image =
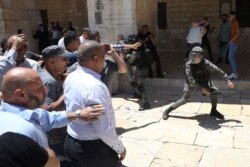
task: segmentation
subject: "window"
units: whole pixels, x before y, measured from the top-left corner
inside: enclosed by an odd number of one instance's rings
[[[165,3],[158,3],[158,25],[159,29],[166,29],[167,27],[167,4]]]
[[[102,24],[103,23],[102,16],[102,12],[100,11],[96,11],[95,14],[95,20],[96,24]]]
[[[237,0],[236,3],[236,11],[238,22],[239,20],[240,27],[250,27],[250,23],[249,19],[250,15],[250,1],[248,0]]]

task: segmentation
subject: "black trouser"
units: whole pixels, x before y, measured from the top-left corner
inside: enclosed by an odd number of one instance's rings
[[[143,104],[148,102],[147,91],[146,93],[145,85],[145,81],[147,77],[149,72],[149,68],[145,67],[137,67],[136,71],[137,77],[137,89],[139,90],[140,94],[142,97],[142,103],[140,104],[144,105]]]
[[[113,74],[114,72],[118,72],[118,68],[117,64],[109,60],[105,60],[106,65],[105,66],[105,67],[101,73],[101,80],[104,82],[108,89],[111,95],[113,93],[112,90],[113,77],[114,76]]]
[[[221,58],[225,56],[227,61],[228,61],[228,55],[229,51],[228,53],[229,47],[228,42],[226,42],[220,41],[219,44],[219,48],[218,59],[223,59]]]
[[[158,52],[155,46],[151,46],[150,49],[153,55],[156,67],[157,73],[157,77],[162,77],[163,75],[161,70],[161,66],[160,59]]]
[[[191,96],[192,92],[196,89],[199,89],[194,87],[191,88],[186,82],[184,88],[182,98],[178,100],[169,106],[174,109],[175,109],[185,104],[187,101]],[[218,98],[218,94],[211,92],[210,99],[211,99],[211,103],[212,107],[217,105]],[[214,86],[210,86],[210,88],[214,90],[218,90],[218,88],[217,87],[213,85]]]
[[[206,37],[204,38],[202,38],[202,46],[204,50],[206,46],[206,48],[207,48],[210,60],[213,60],[211,46],[208,38]]]
[[[65,145],[64,144],[65,153],[71,161],[71,166],[74,167],[121,167],[122,165],[120,161],[119,163],[119,158],[116,152],[107,145],[101,140],[92,140],[84,141],[75,139],[72,137],[68,135],[66,138]]]
[[[70,165],[69,161],[66,157],[64,151],[64,145],[65,139],[67,134],[66,127],[61,127],[63,128],[53,129],[48,132],[47,131],[47,136],[49,140],[49,146],[55,153],[60,162],[61,167],[70,167]]]

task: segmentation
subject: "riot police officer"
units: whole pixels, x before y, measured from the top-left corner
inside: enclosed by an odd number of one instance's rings
[[[163,116],[163,120],[167,120],[171,111],[186,103],[187,99],[191,96],[191,93],[195,90],[201,90],[203,94],[203,95],[207,95],[210,96],[212,108],[211,109],[210,116],[213,116],[219,119],[224,119],[223,115],[217,111],[216,107],[217,105],[218,95],[215,91],[219,90],[218,89],[210,80],[209,71],[214,71],[220,74],[226,81],[229,88],[234,88],[234,84],[228,79],[228,75],[219,68],[209,61],[203,58],[204,54],[204,50],[201,47],[197,46],[191,50],[189,54],[189,58],[185,66],[186,82],[184,88],[184,92],[182,98],[177,101],[171,105],[170,106],[169,108],[164,111]]]
[[[125,51],[124,56],[126,61],[129,65],[130,69],[127,75],[131,85],[134,89],[135,93],[135,96],[141,99],[139,110],[143,110],[150,109],[151,107],[148,101],[147,93],[145,87],[145,81],[146,79],[149,75],[150,70],[150,66],[154,63],[154,58],[151,51],[150,50],[145,42],[137,36],[133,34],[129,36],[127,41],[124,43],[129,44],[134,43],[140,41],[138,42],[142,45],[136,49],[130,49]]]
[[[143,110],[150,109],[151,107],[148,101],[147,93],[145,87],[145,81],[149,74],[150,70],[149,66],[154,62],[153,58],[150,52],[150,51],[145,44],[138,48],[138,49],[135,54],[137,54],[138,55],[135,61],[134,65],[136,69],[134,72],[135,72],[134,76],[135,74],[136,81],[131,83],[134,88],[136,93],[139,96],[137,97],[141,97],[141,103],[138,105],[140,105],[139,110]]]

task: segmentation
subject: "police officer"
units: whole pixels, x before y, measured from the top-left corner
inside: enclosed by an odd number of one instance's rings
[[[203,58],[204,54],[204,50],[201,47],[197,46],[193,48],[189,54],[189,59],[186,63],[185,71],[186,77],[186,82],[184,88],[184,93],[181,99],[172,104],[169,108],[164,111],[163,116],[163,120],[167,120],[171,111],[186,103],[187,99],[191,96],[191,93],[195,90],[201,90],[204,96],[205,95],[210,96],[212,108],[209,116],[213,116],[219,119],[224,119],[224,116],[216,110],[218,95],[215,91],[219,90],[218,89],[210,80],[209,71],[214,71],[220,74],[226,81],[230,89],[234,88],[234,84],[228,79],[228,75],[219,68],[213,64],[209,61]]]
[[[136,81],[131,83],[134,88],[137,95],[142,99],[140,104],[139,110],[143,110],[150,109],[151,107],[148,101],[147,93],[145,87],[145,81],[148,76],[149,76],[150,72],[151,66],[154,62],[154,57],[153,59],[152,52],[148,49],[148,45],[145,43],[137,49],[135,54],[137,55],[134,64],[136,68],[136,71],[134,71],[134,75],[136,79]]]

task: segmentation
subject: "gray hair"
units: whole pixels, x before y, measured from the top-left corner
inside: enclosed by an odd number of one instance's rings
[[[95,41],[91,40],[88,40],[86,41],[82,44],[79,46],[78,51],[78,61],[79,63],[83,63],[85,64],[91,60],[94,56],[96,56],[102,47],[103,46],[99,43]]]

